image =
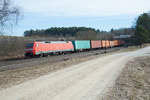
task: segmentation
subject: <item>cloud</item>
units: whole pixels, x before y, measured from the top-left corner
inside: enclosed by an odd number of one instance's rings
[[[16,2],[19,6],[23,7],[24,11],[27,12],[42,13],[40,12],[53,16],[101,16],[112,15],[129,14],[137,14],[149,11],[150,9],[150,0],[16,0]]]

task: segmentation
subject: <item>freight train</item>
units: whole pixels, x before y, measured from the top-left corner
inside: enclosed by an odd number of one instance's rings
[[[125,44],[125,42],[121,40],[115,40],[111,41],[107,40],[74,40],[72,41],[41,41],[43,42],[36,41],[32,43],[27,44],[26,47],[25,52],[25,56],[43,56],[51,54],[63,53],[70,52],[74,52],[87,50],[98,49],[105,48],[109,48],[121,46]]]

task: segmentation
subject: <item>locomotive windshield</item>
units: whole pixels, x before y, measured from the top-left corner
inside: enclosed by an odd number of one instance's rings
[[[26,48],[32,48],[34,44],[32,43],[28,44],[27,43]]]

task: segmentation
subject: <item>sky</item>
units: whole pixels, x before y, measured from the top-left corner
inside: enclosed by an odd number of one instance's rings
[[[44,29],[52,27],[70,27],[75,26],[79,27],[81,26],[90,27],[98,29],[105,31],[109,31],[112,28],[116,29],[132,27],[134,24],[138,16],[143,13],[146,12],[150,11],[150,0],[14,0],[13,4],[18,6],[21,10],[21,14],[18,25],[14,27],[12,34],[18,36],[22,36],[25,30],[34,29]]]

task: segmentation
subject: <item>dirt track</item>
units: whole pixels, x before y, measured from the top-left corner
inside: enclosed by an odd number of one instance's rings
[[[143,49],[131,52],[115,54],[99,58],[98,58],[78,64],[68,68],[40,77],[36,79],[28,81],[22,84],[11,87],[0,91],[0,99],[3,100],[99,100],[105,92],[109,86],[113,85],[114,81],[118,76],[124,66],[125,66],[126,62],[135,57],[139,56],[148,55],[149,52],[150,54],[150,47],[148,47]]]

